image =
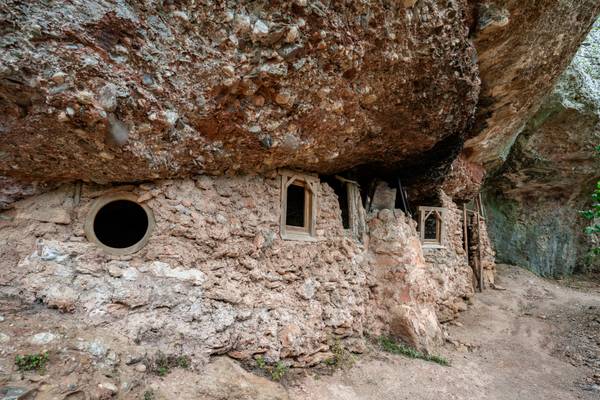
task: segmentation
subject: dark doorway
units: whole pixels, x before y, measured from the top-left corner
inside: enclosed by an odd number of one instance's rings
[[[290,184],[287,189],[286,219],[286,225],[300,227],[304,227],[305,225],[305,188],[306,187],[294,184]]]
[[[135,202],[128,200],[115,200],[103,206],[96,214],[94,218],[93,229],[98,240],[103,244],[109,247],[116,248],[126,248],[134,245],[140,241],[146,234],[149,225],[148,216],[143,207]]]
[[[343,229],[350,229],[349,209],[348,196],[348,191],[347,184],[334,177],[325,180],[329,186],[333,189],[338,199],[339,205],[341,210]]]

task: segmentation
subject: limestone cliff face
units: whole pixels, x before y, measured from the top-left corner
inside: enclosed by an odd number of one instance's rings
[[[337,172],[358,165],[379,162],[392,165],[423,153],[445,138],[463,135],[474,113],[480,88],[474,47],[468,37],[471,8],[465,0],[335,2],[329,1],[128,2],[120,1],[25,2],[8,0],[0,7],[0,123],[2,139],[0,174],[26,180],[87,180],[99,182],[130,181],[205,173],[215,174],[264,171],[283,166],[295,166],[318,172]]]
[[[596,182],[600,177],[600,161],[593,148],[600,143],[600,70],[597,63],[600,58],[600,20],[595,25],[572,62],[538,112],[528,123],[518,138],[505,165],[498,176],[486,183],[486,200],[491,216],[490,230],[494,239],[499,258],[504,261],[526,266],[545,275],[568,274],[577,269],[585,269],[593,266],[594,262],[586,257],[590,247],[589,239],[582,233],[587,221],[578,216],[578,211],[589,207],[590,195]]]

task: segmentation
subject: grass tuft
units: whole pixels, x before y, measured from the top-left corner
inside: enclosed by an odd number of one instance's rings
[[[401,355],[411,358],[416,359],[421,359],[427,361],[436,363],[443,366],[449,366],[450,362],[445,358],[441,356],[435,355],[428,355],[417,350],[411,347],[406,346],[400,343],[398,343],[392,338],[384,336],[380,336],[378,340],[381,350],[394,354]]]

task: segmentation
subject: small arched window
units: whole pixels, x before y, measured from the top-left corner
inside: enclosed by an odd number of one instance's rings
[[[312,175],[302,174],[291,171],[281,171],[281,218],[280,229],[282,238],[288,240],[314,240],[316,236],[315,230],[317,206],[317,194],[319,182],[317,177]]]
[[[421,242],[424,247],[443,247],[444,225],[444,217],[447,210],[441,207],[425,207],[421,206],[419,209],[419,230]]]

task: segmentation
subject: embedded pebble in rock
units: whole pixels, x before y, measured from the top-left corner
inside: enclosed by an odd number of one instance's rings
[[[64,83],[66,75],[64,72],[59,71],[59,72],[54,73],[51,78],[51,80],[55,83],[60,85],[60,84]]]
[[[6,334],[0,332],[0,343],[6,343],[10,341],[10,336]]]
[[[76,97],[78,101],[82,104],[91,105],[94,101],[94,94],[88,91],[81,91],[76,93]]]
[[[37,334],[36,334],[29,339],[30,343],[34,345],[44,345],[49,343],[55,340],[57,337],[56,335],[50,332],[42,332]]]
[[[138,364],[135,366],[135,370],[138,372],[142,373],[146,371],[147,369],[146,365],[144,364]]]
[[[300,34],[300,33],[297,27],[296,26],[292,26],[288,31],[286,35],[286,41],[287,43],[291,43],[295,42],[298,38]]]
[[[115,111],[117,104],[117,89],[115,85],[111,84],[107,84],[100,90],[99,97],[99,103],[102,108],[106,111],[111,112]]]
[[[119,146],[123,146],[127,143],[129,136],[129,130],[127,126],[122,122],[117,119],[113,114],[109,114],[108,119],[110,128],[107,135],[107,142],[115,144]]]
[[[254,25],[252,33],[253,33],[254,37],[258,38],[266,36],[269,32],[269,28],[263,21],[259,20],[257,20]]]
[[[98,384],[98,386],[101,390],[103,390],[107,391],[114,395],[115,394],[119,391],[118,390],[117,386],[110,382],[105,382]]]
[[[275,100],[279,105],[284,105],[288,104],[291,100],[291,95],[290,93],[286,91],[281,91],[283,92],[280,92],[276,95]]]

